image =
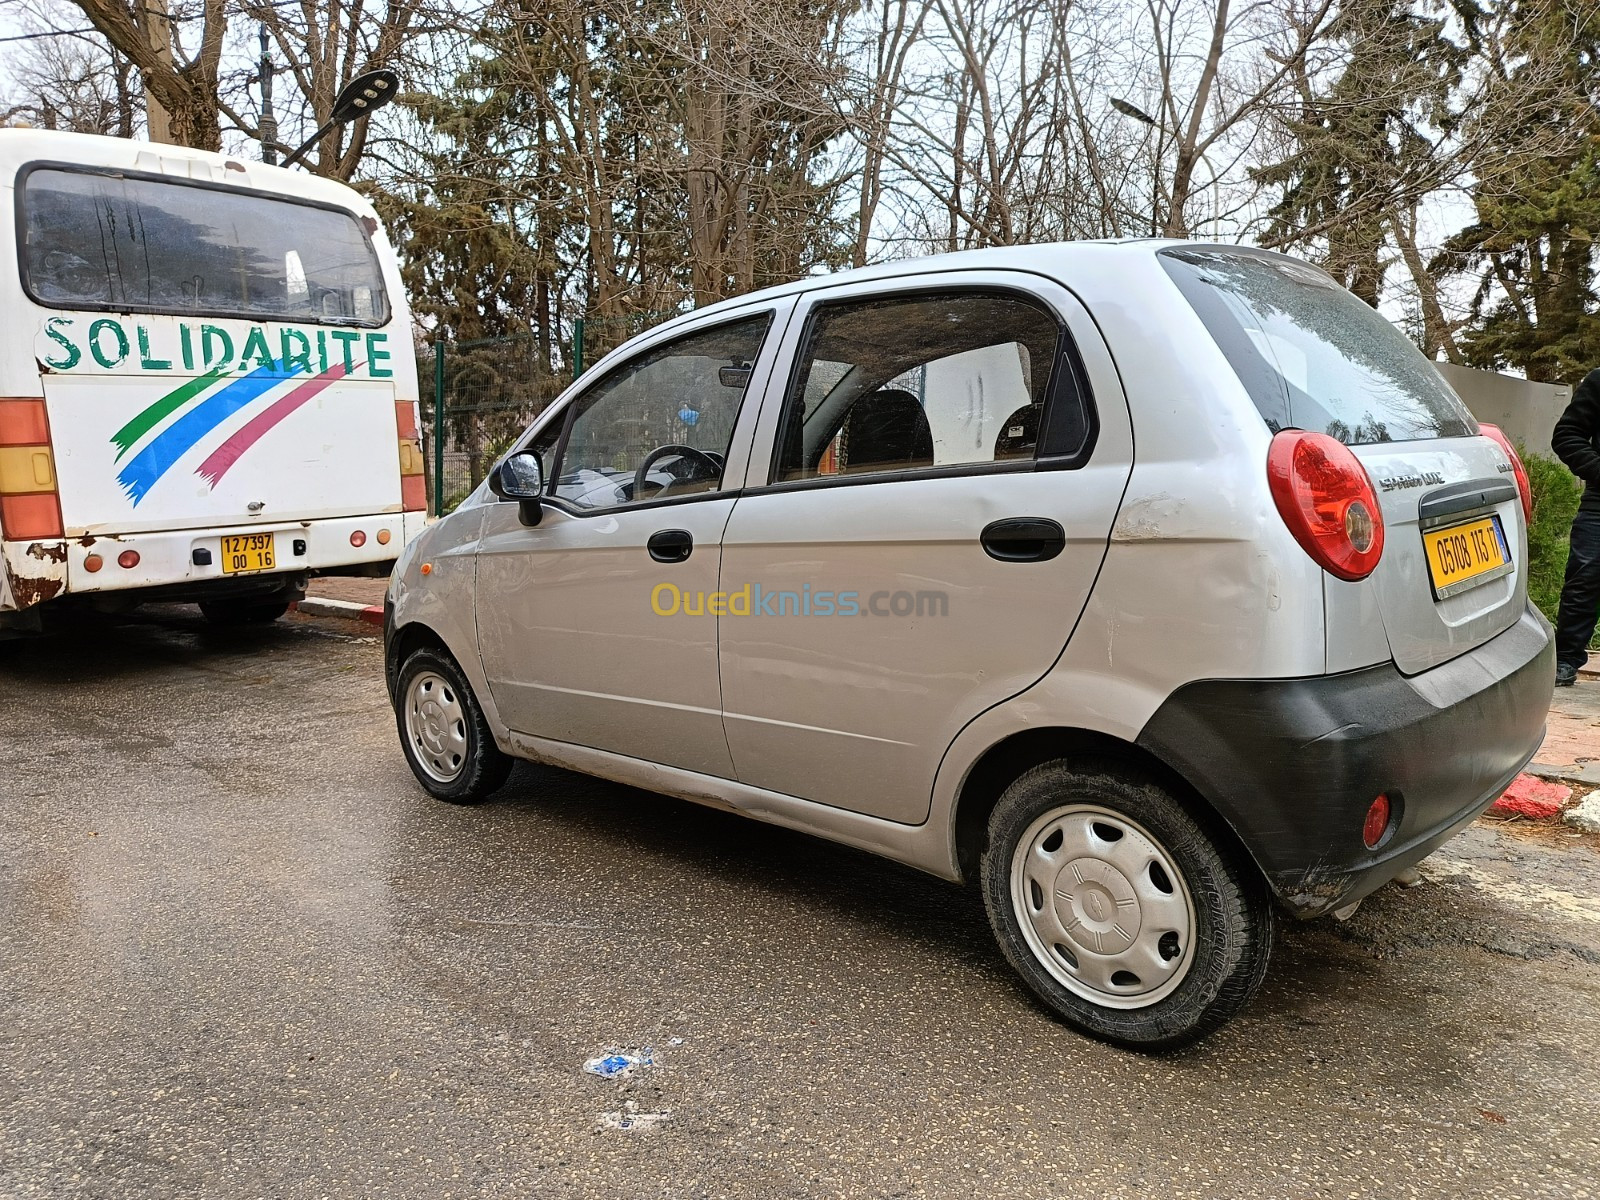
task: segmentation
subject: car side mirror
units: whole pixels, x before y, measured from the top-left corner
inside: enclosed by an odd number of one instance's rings
[[[542,466],[537,455],[531,452],[524,451],[512,455],[501,462],[491,475],[489,482],[491,492],[501,499],[518,501],[519,517],[523,525],[534,526],[540,523],[542,515],[540,500],[544,484]]]

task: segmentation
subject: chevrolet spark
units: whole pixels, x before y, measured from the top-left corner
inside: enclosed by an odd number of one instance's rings
[[[1094,1036],[1149,1049],[1191,1042],[1236,1014],[1262,981],[1279,916],[1310,918],[1354,903],[1439,846],[1495,799],[1539,747],[1554,678],[1550,628],[1526,600],[1528,479],[1500,431],[1477,424],[1431,365],[1380,315],[1303,261],[1235,247],[1140,241],[985,250],[808,279],[696,311],[626,343],[546,410],[469,499],[405,549],[386,597],[386,668],[404,754],[425,791],[454,804],[481,801],[503,783],[514,758],[549,763],[817,834],[956,880],[976,880],[1002,952],[1046,1007]]]

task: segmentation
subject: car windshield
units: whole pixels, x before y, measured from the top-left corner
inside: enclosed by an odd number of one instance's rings
[[[376,255],[354,214],[272,196],[164,180],[52,168],[30,170],[23,185],[24,276],[30,294],[38,302],[56,308],[288,320],[364,326],[384,325],[390,314]]]
[[[1315,430],[1352,445],[1474,435],[1474,420],[1432,364],[1387,319],[1314,267],[1288,258],[1244,251],[1184,248],[1161,251],[1160,260],[1234,368],[1266,424],[1274,433],[1287,428]]]

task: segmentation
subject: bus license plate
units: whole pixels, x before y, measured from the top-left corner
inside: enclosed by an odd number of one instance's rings
[[[1423,537],[1434,595],[1441,599],[1507,574],[1513,569],[1499,516],[1490,516],[1441,529],[1423,532]]]
[[[269,570],[275,568],[275,546],[273,533],[232,536],[222,536],[221,541],[221,562],[224,575]]]

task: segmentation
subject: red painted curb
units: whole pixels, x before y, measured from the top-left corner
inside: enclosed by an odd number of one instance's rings
[[[1488,811],[1494,815],[1517,816],[1538,820],[1548,820],[1558,815],[1572,794],[1571,789],[1525,774],[1518,776]]]
[[[382,606],[364,605],[354,602],[312,597],[308,597],[291,606],[295,610],[309,615],[354,620],[381,626],[385,618]]]

